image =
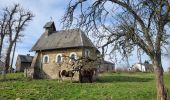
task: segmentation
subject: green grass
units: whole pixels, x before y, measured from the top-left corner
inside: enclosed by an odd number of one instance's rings
[[[31,80],[23,78],[23,74],[22,73],[18,73],[16,74],[8,74],[7,77],[7,81],[2,81],[0,78],[0,100],[15,100],[16,98],[20,98],[23,100],[156,100],[156,90],[155,85],[154,74],[148,73],[120,73],[104,74],[100,75],[100,77],[96,82],[92,83],[71,83],[67,81],[62,82],[58,82],[58,80]],[[170,74],[165,73],[164,75],[165,79],[165,83],[166,87],[170,90]],[[0,76],[1,79],[3,77],[1,76]]]

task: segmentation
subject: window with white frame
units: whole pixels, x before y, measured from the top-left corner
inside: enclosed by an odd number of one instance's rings
[[[85,57],[90,57],[90,50],[89,49],[85,49]]]
[[[56,61],[57,63],[61,63],[63,59],[62,58],[62,54],[57,54],[56,57]]]
[[[77,58],[77,54],[75,52],[71,52],[73,53],[70,53],[70,61],[72,61],[72,62],[76,60]]]
[[[44,55],[43,58],[43,63],[49,63],[49,56],[48,55]]]

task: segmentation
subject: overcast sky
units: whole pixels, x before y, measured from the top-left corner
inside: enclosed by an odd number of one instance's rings
[[[13,5],[14,3],[18,3],[24,8],[28,9],[33,12],[33,13],[35,16],[33,19],[26,28],[26,30],[22,33],[25,35],[22,39],[22,42],[17,44],[17,46],[15,56],[15,60],[16,58],[18,54],[26,54],[31,53],[31,55],[34,55],[34,53],[29,51],[38,39],[40,36],[44,31],[43,26],[44,26],[46,22],[51,21],[51,16],[52,18],[52,19],[55,23],[56,27],[57,30],[61,30],[62,26],[61,23],[61,19],[64,13],[66,8],[69,1],[70,0],[0,0],[0,9],[1,9],[5,7]],[[163,59],[163,66],[165,69],[166,70],[169,65],[170,67],[170,65],[167,60],[168,59]],[[134,64],[134,63],[138,62],[136,56],[134,56],[130,58],[130,64]],[[144,59],[148,59],[145,55],[143,58]],[[14,60],[14,65],[15,63],[15,61]],[[14,68],[16,67],[14,66],[13,66]],[[108,59],[107,57],[106,59]]]

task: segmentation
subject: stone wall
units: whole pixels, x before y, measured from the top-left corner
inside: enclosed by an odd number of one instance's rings
[[[58,79],[59,79],[59,71],[64,70],[68,71],[74,69],[72,68],[76,66],[81,63],[75,63],[74,61],[74,65],[73,67],[73,62],[71,62],[69,57],[72,52],[76,53],[76,57],[77,59],[83,56],[84,56],[84,52],[85,48],[74,48],[72,49],[68,49],[54,50],[37,52],[37,56],[34,66],[34,69],[32,64],[31,66],[33,67],[29,69],[28,68],[27,73],[30,75],[32,75],[32,72],[34,72],[34,76],[41,78]],[[96,49],[92,48],[88,48],[90,51],[90,58],[96,58],[97,56]],[[57,63],[56,60],[57,53],[58,54],[62,54],[62,61],[61,63]],[[47,63],[43,63],[43,57],[44,55],[48,55],[49,57],[49,62]],[[77,80],[78,82],[79,78],[79,73],[77,72],[75,72],[73,79],[73,80]],[[96,67],[94,63],[92,62],[89,63],[84,66],[92,67]],[[64,77],[64,80],[70,80],[70,78]]]
[[[30,68],[24,70],[25,75],[26,77],[35,78],[42,78],[55,79],[59,79],[59,71],[64,70],[68,71],[73,69],[73,67],[76,68],[74,67],[84,64],[82,65],[86,68],[96,68],[98,67],[95,62],[87,62],[79,61],[72,63],[74,62],[71,62],[69,57],[70,55],[70,53],[76,53],[76,55],[77,59],[78,59],[84,56],[84,50],[86,48],[73,48],[75,49],[70,49],[54,50],[37,52],[35,56],[34,57],[33,61]],[[91,59],[95,59],[97,56],[96,49],[92,48],[90,48],[90,57]],[[57,63],[56,60],[56,55],[58,54],[62,54],[63,58],[61,63]],[[79,72],[75,71],[74,70],[74,75],[73,80],[79,81]],[[49,57],[49,62],[47,63],[43,63],[43,57],[44,55],[48,55]],[[72,78],[68,77],[63,77],[64,80],[69,80]],[[97,76],[97,73],[96,71],[93,78],[94,80]]]
[[[21,67],[21,62],[19,58],[17,58],[16,63],[16,72],[19,72]]]
[[[65,49],[65,50],[49,51],[44,52],[43,51],[42,56],[47,55],[49,56],[49,63],[43,63],[42,65],[42,69],[47,76],[49,78],[54,79],[58,79],[59,77],[59,73],[58,75],[59,70],[67,70],[65,71],[71,70],[73,69],[71,65],[70,64],[70,57],[69,59],[70,54],[74,52],[75,54],[76,52],[76,57],[78,58],[82,56],[82,50],[80,49]],[[59,54],[61,54],[66,57],[61,58],[63,59],[61,63],[57,63],[56,60],[56,55]]]
[[[24,69],[28,69],[31,65],[31,63],[29,62],[22,62],[20,68],[21,69],[17,71],[22,72],[24,72]]]

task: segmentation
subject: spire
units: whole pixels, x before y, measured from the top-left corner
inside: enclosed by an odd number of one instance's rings
[[[49,21],[51,22],[47,22],[44,27],[45,29],[46,34],[47,32],[47,35],[49,35],[54,32],[56,31],[55,25],[53,21]]]

